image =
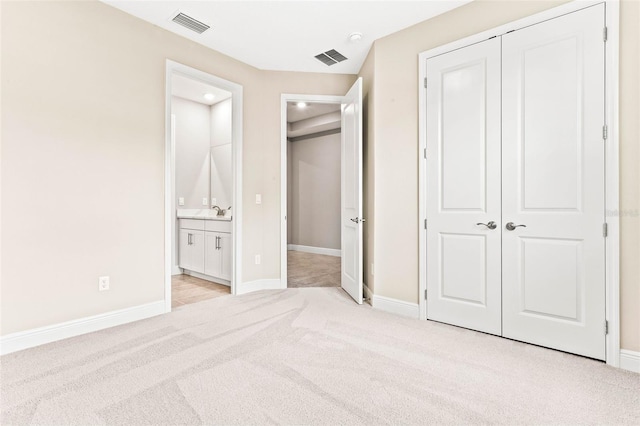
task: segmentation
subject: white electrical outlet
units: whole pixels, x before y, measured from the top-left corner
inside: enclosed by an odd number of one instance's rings
[[[209,205],[208,204],[208,197],[203,197],[202,201],[202,205],[205,206]]]
[[[215,198],[211,198],[211,205],[213,206],[217,205],[217,199]]]
[[[374,263],[371,263],[370,271],[372,276],[374,276]]]
[[[110,286],[110,280],[109,276],[101,276],[103,277],[99,277],[99,291],[104,291],[109,290]]]
[[[178,202],[179,206],[184,206],[185,202],[183,197],[179,197]]]
[[[255,263],[256,265],[260,265],[261,263],[261,256],[259,255],[255,255]]]
[[[261,194],[256,194],[255,200],[256,204],[260,204],[262,203],[262,199]]]

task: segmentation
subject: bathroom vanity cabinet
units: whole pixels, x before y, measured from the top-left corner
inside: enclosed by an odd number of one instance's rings
[[[232,241],[231,234],[232,226],[231,221],[211,219],[179,219],[179,266],[188,273],[192,272],[203,275],[208,278],[228,285],[232,277]]]

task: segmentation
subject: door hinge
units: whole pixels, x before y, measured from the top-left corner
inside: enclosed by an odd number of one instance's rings
[[[603,41],[606,42],[607,42],[608,38],[608,28],[605,26],[603,29]]]
[[[427,289],[425,289],[424,292],[424,299],[427,300]]]
[[[427,78],[425,77],[423,82],[424,86],[424,88],[427,88]]]
[[[608,136],[608,127],[605,123],[605,125],[603,125],[603,139],[606,140],[607,140]]]
[[[603,236],[606,237],[608,236],[608,225],[609,224],[605,223],[603,225]]]
[[[423,153],[424,159],[427,159],[427,150],[428,149],[424,148]]]
[[[605,336],[606,335],[609,333],[608,320],[605,320],[604,328],[605,332]]]
[[[426,231],[427,227],[427,219],[424,219],[424,228]]]

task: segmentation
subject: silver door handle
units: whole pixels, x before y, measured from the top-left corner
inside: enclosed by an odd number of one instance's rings
[[[220,237],[218,236],[216,236],[216,248],[218,251],[221,247],[220,246]]]
[[[191,235],[192,234],[188,233],[188,242],[187,240],[188,245],[191,245]]]
[[[491,230],[492,230],[497,228],[497,224],[493,221],[491,221],[487,223],[478,223],[475,225],[481,225],[486,227]]]
[[[522,224],[516,225],[512,222],[508,222],[505,226],[507,230],[511,231],[515,230],[518,227],[526,227],[526,225]]]
[[[351,218],[350,220],[353,222],[357,223],[362,222],[362,223],[366,222],[366,219],[365,218],[361,218],[355,217],[357,218]]]

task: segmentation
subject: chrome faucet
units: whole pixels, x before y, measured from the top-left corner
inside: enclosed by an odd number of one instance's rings
[[[224,210],[222,210],[219,206],[215,205],[211,207],[213,209],[217,209],[217,216],[221,216],[224,215]]]

